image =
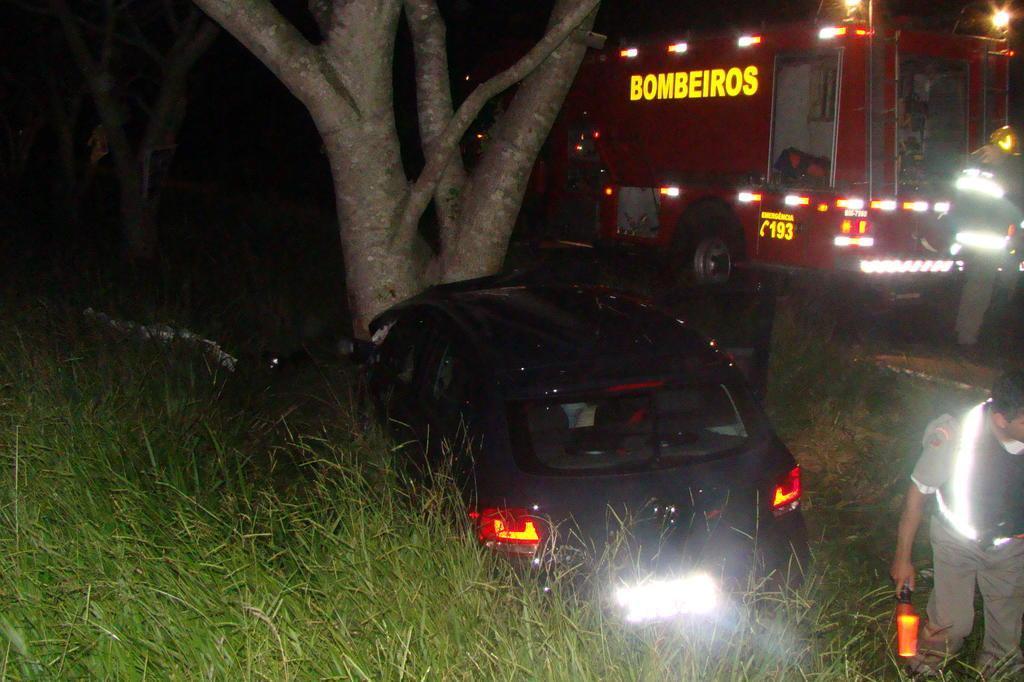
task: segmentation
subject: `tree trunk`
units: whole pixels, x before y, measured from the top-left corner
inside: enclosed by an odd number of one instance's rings
[[[356,336],[366,336],[368,322],[383,309],[416,293],[424,287],[420,274],[428,254],[415,248],[416,242],[394,246],[390,240],[393,220],[407,191],[396,138],[391,127],[389,110],[386,118],[381,118],[382,112],[363,116],[359,135],[322,134],[330,163],[344,260],[348,303]],[[321,131],[335,129],[346,124],[335,119],[320,127]]]
[[[125,258],[131,265],[142,265],[155,260],[158,240],[157,225],[155,220],[156,202],[143,194],[143,181],[141,167],[137,172],[128,175],[126,171],[119,169],[120,199],[120,214]]]

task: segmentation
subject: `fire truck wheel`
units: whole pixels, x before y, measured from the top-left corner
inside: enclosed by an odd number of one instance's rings
[[[704,237],[698,241],[695,247],[693,257],[693,271],[696,281],[700,284],[722,284],[728,281],[732,272],[732,258],[729,247],[722,237],[714,235]]]
[[[711,200],[697,202],[687,209],[680,221],[673,237],[671,253],[675,271],[675,279],[680,285],[693,284],[700,286],[714,286],[724,284],[736,276],[734,265],[744,252],[743,245],[742,229],[735,215],[728,206]]]

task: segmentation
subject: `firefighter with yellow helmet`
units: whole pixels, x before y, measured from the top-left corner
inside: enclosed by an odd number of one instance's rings
[[[1020,647],[1024,609],[1024,466],[1024,371],[1018,370],[1001,375],[992,386],[991,397],[957,418],[947,414],[932,422],[925,431],[921,454],[912,474],[898,530],[896,551],[890,573],[898,589],[916,587],[911,551],[928,496],[935,495],[937,510],[931,520],[930,537],[933,550],[934,586],[927,605],[927,622],[920,632],[918,654],[908,662],[912,674],[936,674],[949,657],[958,651],[973,628],[975,584],[980,588],[984,605],[984,640],[977,664],[985,673],[1024,672],[1024,660]]]

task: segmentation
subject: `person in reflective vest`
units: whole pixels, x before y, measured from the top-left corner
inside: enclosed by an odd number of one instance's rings
[[[927,425],[922,444],[922,452],[911,476],[898,531],[896,551],[890,572],[898,591],[905,585],[913,590],[916,582],[911,550],[928,496],[935,495],[937,507],[929,528],[933,551],[934,585],[927,606],[927,621],[919,636],[919,654],[908,661],[911,673],[935,673],[959,649],[973,628],[975,584],[981,590],[984,606],[984,639],[977,666],[988,673],[1009,670],[1024,671],[1024,660],[1020,647],[1024,609],[1024,370],[1005,373],[994,382],[990,399],[969,409],[958,419],[946,414]]]

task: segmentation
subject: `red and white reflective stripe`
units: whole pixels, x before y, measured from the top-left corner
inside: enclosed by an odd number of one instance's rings
[[[837,37],[846,35],[847,31],[846,27],[826,27],[819,30],[819,39],[831,39]]]
[[[749,47],[755,45],[761,44],[762,40],[762,36],[758,35],[746,35],[738,37],[737,45],[742,48]]]
[[[627,48],[620,51],[620,56],[626,58],[634,58],[638,56],[638,48],[633,47],[631,48]]]
[[[973,502],[970,498],[970,484],[974,464],[976,445],[984,425],[984,412],[986,403],[981,403],[970,410],[962,421],[959,446],[955,455],[953,472],[951,480],[951,500],[945,500],[940,489],[936,494],[939,510],[950,525],[965,538],[972,540],[978,540],[978,531],[974,528],[971,512]]]
[[[681,42],[670,45],[668,48],[669,53],[681,54],[685,53],[688,49],[688,44],[685,42]]]
[[[786,195],[784,199],[785,205],[790,206],[808,205],[810,201],[809,197],[804,196],[792,195]]]
[[[901,207],[905,210],[909,210],[917,212],[924,212],[928,210],[929,206],[928,202],[924,201],[904,201]]]
[[[865,207],[865,203],[863,199],[855,198],[844,198],[836,200],[836,205],[838,208],[842,208],[854,210],[861,210]]]
[[[759,202],[762,198],[762,194],[758,193],[744,191],[738,193],[738,200],[742,203],[746,203]]]
[[[870,208],[886,211],[894,211],[897,207],[897,201],[890,199],[885,200],[874,200],[870,202]]]
[[[870,247],[874,245],[874,238],[867,236],[836,236],[834,239],[834,246],[846,247],[849,246]]]
[[[963,261],[943,260],[908,260],[886,259],[862,259],[859,264],[860,271],[869,274],[895,274],[925,272],[949,272],[955,265],[960,266]]]

